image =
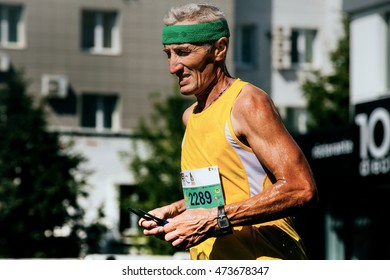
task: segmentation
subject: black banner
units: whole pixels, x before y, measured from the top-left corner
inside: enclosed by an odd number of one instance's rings
[[[338,180],[345,178],[352,180],[361,180],[366,183],[366,179],[376,183],[389,183],[390,175],[390,98],[386,98],[355,105],[355,111],[353,119],[353,123],[342,127],[337,127],[294,137],[305,154],[316,176],[327,179],[337,176]]]

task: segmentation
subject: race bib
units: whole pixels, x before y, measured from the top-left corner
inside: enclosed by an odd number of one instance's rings
[[[209,167],[191,170],[183,170],[181,173],[181,178],[184,197],[185,204],[187,209],[200,208],[209,208],[216,207],[220,205],[224,205],[224,197],[221,183],[218,169],[217,165]]]

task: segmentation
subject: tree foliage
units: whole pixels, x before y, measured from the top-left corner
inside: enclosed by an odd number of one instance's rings
[[[47,130],[43,104],[35,106],[31,97],[25,93],[28,85],[22,72],[11,72],[2,74],[0,84],[0,228],[0,257],[7,258],[48,258],[79,257],[83,247],[87,232],[90,228],[83,225],[84,210],[78,205],[78,198],[86,195],[84,188],[86,183],[79,166],[84,161],[83,157],[77,154],[71,153],[71,147],[62,146],[56,133],[52,133]]]
[[[319,71],[315,71],[312,76],[304,81],[302,85],[303,94],[307,101],[307,109],[309,113],[308,128],[310,130],[321,128],[330,128],[339,125],[347,124],[349,120],[349,19],[346,15],[343,19],[344,36],[340,38],[336,49],[330,53],[330,57],[334,72],[328,76]]]
[[[141,119],[138,127],[136,131],[140,140],[135,143],[135,150],[139,152],[142,145],[146,151],[146,155],[140,152],[131,155],[130,169],[134,175],[137,183],[137,193],[139,197],[139,207],[149,210],[172,203],[183,198],[181,186],[180,170],[181,146],[182,140],[184,133],[184,126],[182,122],[182,114],[189,101],[183,98],[177,92],[173,96],[166,100],[161,100],[158,93],[152,95],[153,110],[149,120]],[[148,246],[154,254],[171,254],[176,251],[171,245],[156,238],[148,238],[149,243]]]

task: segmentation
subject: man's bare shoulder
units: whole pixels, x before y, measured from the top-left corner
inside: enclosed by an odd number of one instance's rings
[[[266,109],[266,107],[273,107],[273,103],[269,95],[262,89],[251,84],[246,84],[242,89],[236,100],[234,106],[234,110],[238,110],[238,112],[243,113],[253,110]]]
[[[190,115],[194,109],[194,108],[197,104],[197,102],[196,102],[191,105],[184,111],[182,116],[182,120],[185,126],[187,125],[188,119]]]
[[[255,134],[257,135],[267,127],[280,123],[280,118],[270,96],[263,90],[253,85],[249,84],[244,86],[241,92],[237,98],[232,110],[231,117],[233,128],[235,133],[239,138],[246,139],[250,136]]]

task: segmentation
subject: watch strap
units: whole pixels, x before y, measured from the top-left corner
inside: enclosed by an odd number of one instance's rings
[[[218,206],[217,217],[217,222],[219,229],[215,232],[215,236],[219,236],[227,234],[232,233],[232,231],[230,223],[227,216],[223,205],[219,205],[221,206]]]

